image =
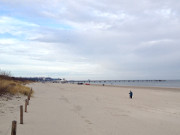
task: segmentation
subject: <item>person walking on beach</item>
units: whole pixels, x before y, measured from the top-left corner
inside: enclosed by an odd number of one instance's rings
[[[130,89],[129,95],[130,99],[132,99],[133,93]]]

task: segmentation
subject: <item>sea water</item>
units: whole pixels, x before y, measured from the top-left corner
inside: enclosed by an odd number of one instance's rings
[[[163,87],[176,88],[180,88],[180,80],[87,80],[89,81],[85,80],[87,81],[73,81],[70,83],[75,83],[79,82],[92,84],[109,85],[127,86],[135,86],[150,87]]]

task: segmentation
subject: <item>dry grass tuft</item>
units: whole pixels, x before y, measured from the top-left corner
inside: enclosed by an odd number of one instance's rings
[[[26,83],[27,85],[28,81],[22,81],[16,80],[13,78],[7,75],[0,75],[0,96],[4,94],[8,94],[7,93],[14,95],[19,93],[24,95],[28,95],[29,94],[31,90],[30,88],[25,86]]]
[[[7,93],[14,95],[18,93],[25,95],[29,95],[27,94],[29,93],[31,89],[30,88],[23,85],[22,83],[13,81],[14,80],[5,80],[1,79],[0,82],[0,95]]]

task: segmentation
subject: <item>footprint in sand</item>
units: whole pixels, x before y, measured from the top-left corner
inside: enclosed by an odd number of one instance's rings
[[[119,117],[119,116],[126,117],[130,115],[125,114],[111,114],[112,116]]]
[[[78,105],[76,105],[74,106],[76,111],[81,111],[82,109],[82,107]]]
[[[87,118],[85,116],[81,116],[82,119]]]
[[[66,97],[62,96],[60,96],[62,97],[58,99],[66,102],[66,103],[70,103],[68,99]]]
[[[94,124],[92,122],[86,119],[85,122],[89,124]]]
[[[99,98],[97,97],[96,96],[96,101],[99,102]]]

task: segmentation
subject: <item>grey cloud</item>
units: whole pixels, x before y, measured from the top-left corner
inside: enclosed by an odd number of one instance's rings
[[[0,3],[3,3],[9,10],[13,16],[24,17],[26,21],[31,21],[32,23],[41,25],[40,21],[47,21],[58,24],[60,25],[53,28],[50,26],[46,26],[48,22],[41,26],[34,28],[26,35],[26,40],[32,43],[26,48],[16,49],[12,47],[13,53],[28,56],[38,61],[55,62],[73,61],[83,63],[87,62],[88,63],[100,66],[103,71],[100,76],[104,74],[109,74],[103,76],[111,76],[117,79],[119,76],[144,79],[149,78],[174,78],[179,78],[179,61],[180,57],[179,52],[180,18],[180,3],[176,0],[158,0],[160,1],[150,0],[143,1],[141,0],[131,1],[111,0],[113,1],[102,0],[98,1],[92,0],[63,1],[53,0],[51,2],[40,0],[34,0],[26,2],[18,0],[11,1],[7,0],[2,0]],[[70,27],[69,29],[61,27],[62,23]],[[20,29],[24,33],[29,30],[25,28]],[[7,51],[5,46],[1,52]],[[92,76],[100,70],[92,72]],[[32,49],[33,53],[28,52],[28,49]],[[111,75],[117,73],[117,76]],[[90,76],[90,72],[86,75]],[[36,46],[38,50],[34,49]],[[63,57],[61,60],[61,53]]]

